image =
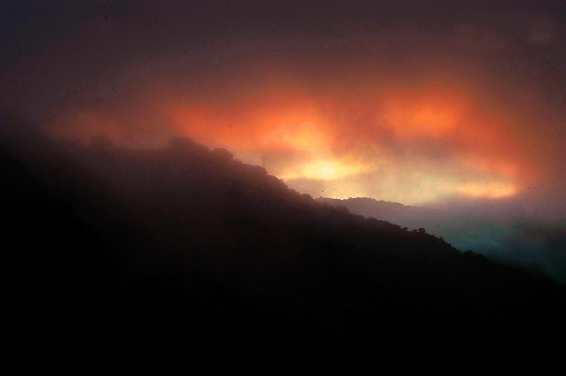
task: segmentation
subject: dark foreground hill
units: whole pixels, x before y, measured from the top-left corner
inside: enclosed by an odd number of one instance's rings
[[[442,240],[420,231],[408,231],[396,225],[355,215],[314,201],[310,197],[296,193],[258,167],[243,165],[224,150],[210,150],[186,140],[174,140],[167,147],[153,150],[135,150],[115,146],[103,141],[84,146],[51,142],[32,133],[3,137],[0,157],[4,226],[4,252],[14,298],[27,307],[21,317],[40,327],[71,327],[77,331],[127,327],[137,332],[163,328],[209,334],[367,333],[405,330],[460,331],[473,327],[535,328],[562,324],[561,307],[564,291],[551,282],[514,269],[490,263],[483,256],[458,252]]]

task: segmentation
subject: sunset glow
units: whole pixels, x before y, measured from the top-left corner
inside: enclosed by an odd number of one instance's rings
[[[521,178],[528,176],[528,167],[510,151],[517,148],[510,138],[503,144],[505,124],[500,121],[501,115],[486,111],[474,102],[470,91],[447,89],[443,93],[424,87],[417,90],[398,89],[392,84],[383,92],[371,89],[365,98],[358,98],[355,104],[346,98],[338,102],[333,98],[320,99],[315,95],[306,95],[299,90],[287,87],[277,90],[271,87],[262,90],[281,94],[268,98],[253,95],[227,103],[223,101],[198,101],[191,98],[175,99],[175,92],[160,104],[154,104],[155,112],[170,124],[169,133],[188,137],[211,147],[221,147],[230,150],[242,161],[262,166],[297,190],[316,196],[347,197],[365,196],[412,204],[427,203],[450,197],[484,198],[494,200],[511,197],[520,191]],[[120,142],[128,130],[120,129],[121,133],[113,133],[118,121],[112,113],[95,112],[66,119],[67,128],[59,128],[64,135],[79,132],[80,136],[102,134]],[[143,114],[138,122],[144,125]]]
[[[341,179],[363,173],[367,168],[360,164],[350,164],[336,160],[331,160],[317,159],[299,165],[295,167],[290,171],[286,173],[282,173],[280,177],[285,180],[298,179],[310,179],[326,181]]]
[[[461,185],[457,188],[457,192],[465,196],[476,198],[498,199],[503,198],[510,197],[514,195],[518,192],[517,188],[511,184],[499,183],[469,183]]]
[[[387,126],[391,127],[398,136],[403,138],[416,137],[442,138],[448,136],[450,132],[455,130],[462,121],[463,111],[461,104],[452,103],[448,100],[444,100],[441,98],[434,100],[419,100],[411,97],[407,94],[408,97],[403,99],[389,102],[386,107],[384,117]]]
[[[381,104],[376,107],[369,101],[361,100],[354,106],[345,101],[334,106],[340,111],[325,112],[328,100],[319,100],[286,88],[277,101],[253,97],[239,100],[229,105],[213,102],[196,105],[177,103],[161,107],[177,132],[213,147],[222,147],[232,151],[245,162],[259,164],[297,189],[315,196],[322,195],[341,197],[367,196],[408,203],[426,203],[453,196],[493,199],[509,198],[519,191],[517,187],[520,170],[518,163],[490,146],[491,140],[500,138],[497,126],[493,126],[496,117],[469,110],[474,106],[469,94],[465,91],[427,95],[427,88],[417,91],[397,90],[392,86],[384,93],[375,90],[373,96]],[[446,155],[439,160],[435,154],[440,152]],[[490,125],[482,129],[482,123]]]

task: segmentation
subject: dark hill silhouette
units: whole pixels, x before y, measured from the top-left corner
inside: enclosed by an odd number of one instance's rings
[[[561,323],[560,306],[564,291],[549,281],[505,266],[493,264],[481,256],[459,252],[442,240],[421,231],[410,231],[389,223],[348,213],[288,189],[281,181],[267,174],[262,168],[242,164],[224,150],[211,150],[185,139],[175,139],[166,148],[139,150],[119,147],[102,140],[86,146],[52,141],[31,132],[3,135],[0,158],[4,217],[9,219],[4,242],[15,281],[28,292],[14,295],[37,307],[28,314],[41,310],[43,318],[72,323],[89,321],[89,329],[125,326],[145,330],[151,327],[187,328],[195,332],[289,333],[320,332],[354,333],[415,328],[443,328],[481,326],[495,323],[511,327]]]

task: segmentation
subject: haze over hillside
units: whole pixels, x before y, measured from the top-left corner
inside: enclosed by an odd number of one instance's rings
[[[393,322],[424,328],[433,323],[441,328],[466,319],[480,326],[495,324],[512,328],[529,322],[535,327],[543,315],[547,324],[560,322],[563,290],[549,281],[524,272],[492,263],[477,255],[459,252],[443,240],[420,231],[410,231],[383,221],[368,219],[317,202],[291,190],[261,168],[240,163],[223,149],[210,150],[185,139],[173,140],[167,147],[156,149],[129,149],[100,140],[90,145],[54,142],[24,131],[20,136],[2,137],[0,160],[6,183],[2,187],[6,217],[11,220],[6,232],[11,256],[32,301],[45,302],[47,291],[54,319],[71,305],[92,308],[79,311],[72,321],[81,321],[105,311],[101,325],[120,325],[125,317],[138,317],[146,326],[160,322],[158,316],[196,330],[240,330],[261,332],[266,325],[275,330],[341,332],[384,330]]]

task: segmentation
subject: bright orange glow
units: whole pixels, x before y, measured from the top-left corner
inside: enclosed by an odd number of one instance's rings
[[[505,183],[468,183],[457,187],[457,192],[465,196],[473,198],[477,198],[498,199],[510,197],[518,193],[518,189],[514,185]]]
[[[295,166],[288,171],[280,174],[280,178],[288,180],[295,179],[312,179],[326,181],[341,179],[351,176],[354,176],[367,171],[368,167],[358,163],[348,163],[336,160],[322,159],[317,159]]]
[[[323,122],[318,114],[306,106],[295,106],[291,108],[283,108],[278,112],[270,111],[262,107],[258,109],[243,113],[230,113],[210,107],[200,106],[189,107],[178,105],[167,110],[173,123],[188,136],[202,143],[226,147],[237,150],[254,151],[258,152],[277,149],[306,150],[313,150],[320,151],[328,146],[328,134],[320,127]]]
[[[182,135],[209,146],[227,148],[243,161],[261,165],[296,189],[316,196],[321,195],[340,198],[365,196],[411,204],[419,204],[456,196],[477,198],[500,199],[516,195],[528,171],[520,150],[519,136],[506,131],[513,125],[507,118],[475,104],[470,93],[453,89],[399,88],[392,86],[378,89],[367,86],[351,97],[341,92],[316,95],[295,87],[276,84],[257,93],[232,97],[228,100],[185,97],[173,93],[160,103],[154,103],[151,110],[170,126],[162,129],[147,123],[146,107],[141,106],[138,114],[117,117],[110,113],[85,113],[66,122],[64,129],[70,133],[76,132],[83,137],[97,134],[95,130],[120,141],[136,139],[136,135],[152,130],[154,135]],[[125,120],[136,124],[138,128],[124,129],[118,125]]]
[[[404,94],[404,97],[400,98],[389,99],[385,101],[384,116],[385,125],[393,130],[400,137],[428,137],[439,138],[444,137],[456,129],[462,120],[464,113],[464,104],[458,103],[453,99],[446,99],[441,97],[420,99],[418,98],[411,98],[411,94]]]

